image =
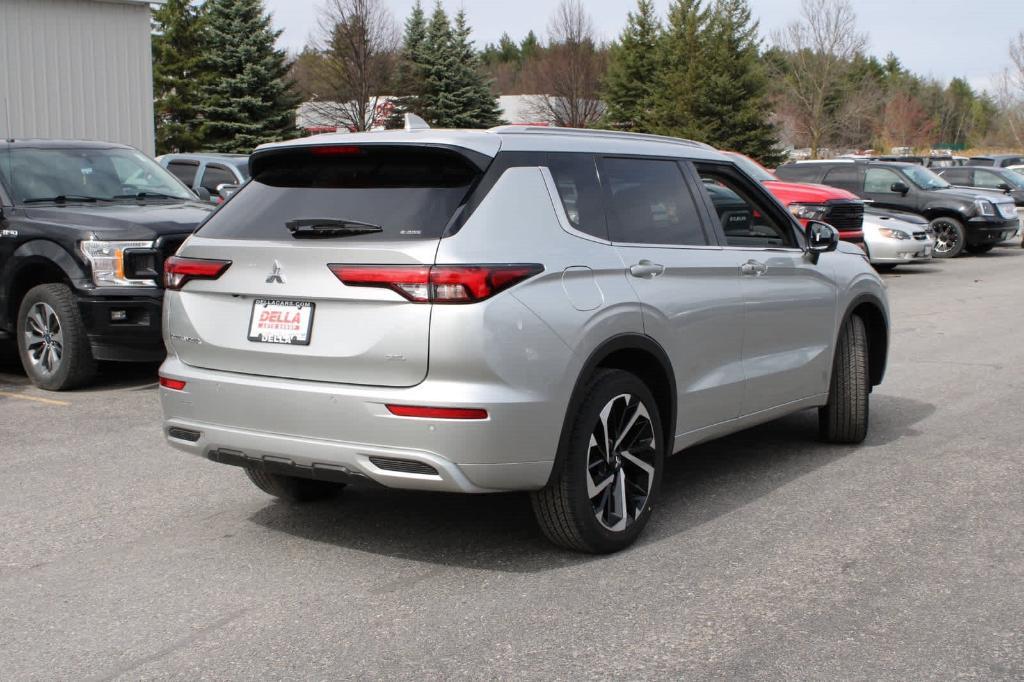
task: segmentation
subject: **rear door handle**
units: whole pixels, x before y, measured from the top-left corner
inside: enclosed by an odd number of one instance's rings
[[[767,265],[758,261],[752,259],[741,265],[740,269],[742,274],[756,277],[766,273],[768,269]]]
[[[640,278],[645,278],[650,279],[663,274],[665,267],[660,264],[655,264],[648,260],[642,260],[638,263],[630,266],[629,271],[632,276]]]

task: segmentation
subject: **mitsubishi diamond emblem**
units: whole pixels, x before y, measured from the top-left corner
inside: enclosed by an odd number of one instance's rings
[[[271,273],[266,277],[266,283],[275,283],[284,284],[285,280],[279,262],[275,259]]]

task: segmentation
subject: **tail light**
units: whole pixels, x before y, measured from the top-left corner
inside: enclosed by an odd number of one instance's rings
[[[539,264],[522,264],[447,266],[387,266],[330,264],[329,268],[341,282],[348,286],[387,288],[416,303],[471,303],[484,300],[529,278],[542,272],[544,268]]]
[[[231,261],[225,260],[203,259],[172,256],[165,261],[164,268],[164,287],[169,290],[179,290],[189,281],[199,279],[214,280],[220,277],[227,268],[231,265]]]

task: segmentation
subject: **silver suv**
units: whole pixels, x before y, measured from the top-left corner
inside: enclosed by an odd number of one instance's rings
[[[626,546],[640,534],[656,503],[665,457],[692,445],[806,408],[818,408],[825,441],[857,444],[867,435],[869,391],[883,379],[888,347],[888,307],[884,286],[856,247],[840,243],[831,226],[811,222],[805,234],[789,213],[727,157],[702,144],[646,135],[504,126],[488,131],[413,130],[324,136],[260,147],[251,158],[252,180],[215,213],[165,266],[164,332],[169,355],[160,372],[166,437],[175,448],[244,468],[254,484],[272,495],[301,502],[332,495],[348,482],[373,482],[387,487],[452,492],[530,491],[539,526],[554,543],[585,552],[611,552]]]

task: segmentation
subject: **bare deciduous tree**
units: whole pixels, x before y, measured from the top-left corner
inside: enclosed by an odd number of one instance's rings
[[[1009,49],[1011,64],[1003,73],[998,89],[998,97],[1000,106],[1003,110],[1009,133],[1017,147],[1024,147],[1024,31],[1020,31],[1011,41]]]
[[[604,56],[597,50],[592,22],[580,0],[562,0],[549,23],[549,45],[542,56],[528,66],[524,79],[537,95],[530,102],[532,113],[559,126],[585,128],[597,122],[603,113],[603,105],[600,99],[601,78],[604,72]]]
[[[392,84],[400,39],[397,25],[383,0],[327,0],[319,11],[319,26],[314,45],[321,59],[311,62],[315,71],[311,78],[316,97],[307,106],[320,117],[355,131],[362,131],[373,127],[382,96]]]
[[[831,106],[841,87],[842,77],[853,58],[865,49],[868,37],[856,30],[856,17],[850,0],[802,0],[802,19],[773,34],[773,41],[777,47],[788,52],[785,67],[778,75],[787,110],[793,118],[792,125],[809,140],[812,158],[817,158],[820,146],[844,126],[844,111]]]

